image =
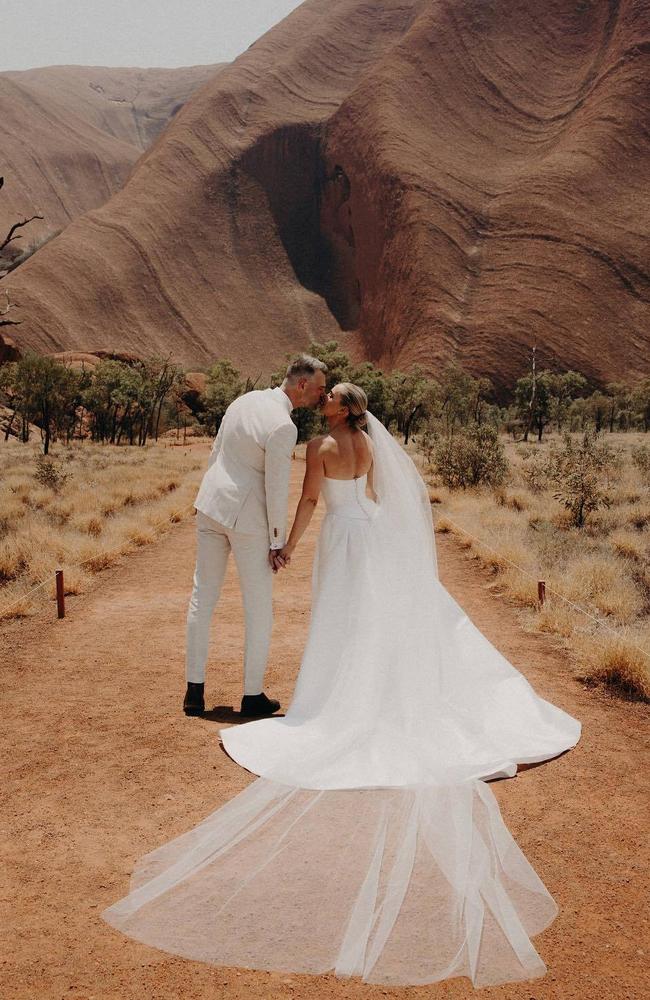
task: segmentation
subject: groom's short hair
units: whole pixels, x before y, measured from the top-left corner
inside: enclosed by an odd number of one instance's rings
[[[308,377],[314,375],[316,371],[321,371],[327,373],[328,369],[325,363],[307,354],[301,354],[290,363],[286,371],[286,379],[290,382],[295,382],[301,378]]]

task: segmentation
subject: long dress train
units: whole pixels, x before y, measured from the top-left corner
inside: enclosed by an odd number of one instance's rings
[[[424,983],[466,974],[476,987],[543,975],[547,968],[529,940],[556,916],[557,906],[505,827],[487,779],[515,775],[518,763],[546,760],[577,744],[581,724],[540,697],[477,629],[438,581],[428,496],[414,465],[377,420],[368,417],[374,447],[377,506],[366,497],[366,479],[323,481],[326,508],[313,573],[311,625],[294,697],[287,714],[222,730],[221,739],[229,755],[260,778],[189,832],[139,861],[129,895],[103,913],[105,919],[131,936],[174,953],[218,964],[313,973],[330,971],[392,985]]]

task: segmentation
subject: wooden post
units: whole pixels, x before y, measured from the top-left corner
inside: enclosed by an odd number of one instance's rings
[[[545,602],[545,581],[538,581],[538,599],[541,607]]]
[[[65,616],[64,585],[63,572],[62,570],[57,570],[55,574],[56,578],[56,590],[57,610],[58,618],[62,620]]]

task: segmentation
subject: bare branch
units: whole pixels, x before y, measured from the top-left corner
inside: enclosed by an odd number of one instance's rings
[[[44,216],[41,214],[36,214],[30,218],[26,218],[16,223],[12,226],[3,242],[0,245],[0,252],[11,242],[22,237],[22,233],[17,236],[13,235],[18,229],[23,227],[35,220],[43,220]]]
[[[6,305],[4,309],[0,308],[0,327],[15,325],[19,325],[21,321],[10,319],[3,319],[15,305],[10,301],[8,292],[5,288],[4,292],[6,300]]]

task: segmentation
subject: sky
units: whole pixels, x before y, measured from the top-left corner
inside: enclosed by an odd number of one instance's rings
[[[300,4],[301,0],[0,0],[0,71],[66,64],[96,66],[175,67],[231,61],[270,28]]]

